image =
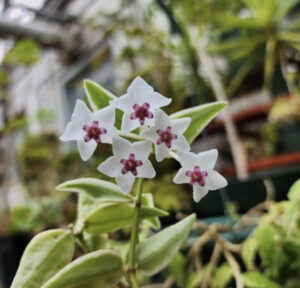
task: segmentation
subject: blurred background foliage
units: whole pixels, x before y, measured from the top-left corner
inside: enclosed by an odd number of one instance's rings
[[[280,157],[287,154],[292,158],[299,157],[300,129],[300,5],[299,0],[152,0],[134,17],[127,11],[137,9],[133,0],[123,0],[111,13],[102,8],[79,24],[85,26],[108,44],[105,50],[96,54],[93,49],[84,54],[82,46],[92,44],[75,37],[76,50],[64,50],[59,45],[59,59],[68,70],[63,76],[64,94],[68,95],[65,115],[72,111],[76,99],[84,97],[82,78],[97,78],[107,62],[113,67],[114,82],[107,85],[117,95],[121,95],[136,76],[140,75],[162,94],[173,98],[172,105],[166,109],[169,114],[184,108],[217,100],[216,95],[200,55],[204,42],[207,55],[211,58],[230,105],[236,103],[235,108],[231,110],[233,121],[240,135],[248,158],[250,175],[248,182],[238,182],[235,176],[232,157],[222,122],[219,118],[209,126],[193,146],[194,152],[217,147],[220,151],[220,170],[225,173],[231,183],[227,191],[209,194],[204,201],[198,205],[193,204],[189,188],[173,184],[172,179],[177,167],[173,161],[166,161],[162,164],[154,164],[159,178],[145,183],[145,192],[153,193],[156,205],[171,212],[171,216],[163,225],[176,220],[176,213],[196,211],[199,217],[216,216],[192,236],[189,245],[193,246],[208,230],[212,233],[207,245],[199,250],[195,257],[185,259],[185,255],[178,255],[166,272],[166,279],[180,287],[209,287],[218,288],[233,287],[237,274],[232,265],[232,256],[241,268],[240,274],[247,287],[278,288],[299,288],[299,199],[298,194],[299,182],[287,193],[285,187],[292,182],[299,171],[298,167],[290,167]],[[52,227],[64,227],[74,219],[76,214],[76,196],[55,192],[56,185],[70,179],[81,177],[102,177],[95,168],[111,153],[109,146],[103,145],[90,161],[83,164],[74,145],[66,147],[60,144],[57,133],[31,133],[29,127],[33,122],[50,123],[58,119],[54,112],[47,109],[40,109],[32,119],[24,111],[10,117],[8,95],[18,67],[22,67],[26,73],[39,62],[50,49],[49,45],[30,37],[17,37],[3,58],[0,67],[0,141],[10,137],[16,139],[18,146],[15,152],[18,163],[18,172],[25,192],[24,203],[0,211],[1,226],[0,235],[32,234]],[[264,192],[269,188],[261,184],[265,179],[271,180],[279,187],[272,200],[285,200],[252,214],[247,232],[235,232],[236,224],[249,216],[246,211],[259,202],[265,203]],[[239,252],[224,249],[217,262],[211,258],[219,234],[228,242],[232,240],[228,235],[234,235]],[[211,224],[219,221],[217,216],[225,217],[226,234],[211,232]],[[263,112],[256,112],[250,118],[249,109],[264,100],[257,111],[263,107]],[[129,237],[127,230],[110,235],[112,239]],[[258,172],[252,168],[271,159],[275,160]],[[70,28],[72,22],[61,24],[61,29]],[[277,161],[283,161],[280,169],[275,171]],[[5,177],[1,175],[0,179],[5,191]],[[202,257],[201,270],[199,264],[198,254]],[[257,98],[247,98],[251,94],[258,94]]]

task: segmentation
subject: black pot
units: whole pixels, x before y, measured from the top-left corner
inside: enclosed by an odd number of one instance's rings
[[[31,238],[31,236],[27,234],[19,234],[21,235],[7,236],[0,236],[0,287],[9,288],[12,282],[14,276],[16,272],[22,255],[25,249]]]

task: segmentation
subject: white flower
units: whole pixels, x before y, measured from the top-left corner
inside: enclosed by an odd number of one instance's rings
[[[216,190],[227,186],[227,180],[221,175],[213,169],[217,160],[218,152],[216,149],[211,150],[199,153],[197,155],[191,152],[184,152],[178,153],[179,161],[181,163],[182,167],[175,176],[173,180],[176,184],[189,183],[193,188],[193,197],[195,202],[199,202],[208,192],[210,190]]]
[[[187,128],[191,122],[191,118],[184,118],[171,120],[166,113],[159,109],[155,113],[155,122],[154,126],[146,129],[142,131],[140,135],[152,141],[155,145],[155,150],[156,160],[160,162],[168,155],[171,150],[176,150],[179,152],[186,152],[190,150],[190,147],[185,138],[182,134]]]
[[[108,176],[116,178],[116,181],[121,188],[125,193],[129,193],[136,177],[143,178],[155,178],[156,173],[151,163],[148,159],[152,147],[152,143],[149,141],[143,141],[132,143],[124,139],[119,136],[114,136],[112,142],[113,148],[113,152],[114,156],[110,157],[105,161],[98,166],[98,171]]]
[[[109,102],[114,107],[124,111],[122,122],[122,131],[129,132],[133,130],[142,125],[153,126],[154,120],[154,114],[155,110],[166,105],[170,104],[171,100],[154,91],[154,89],[144,81],[141,77],[136,77],[128,88],[127,93],[118,98]]]
[[[71,120],[68,124],[63,134],[60,138],[60,140],[65,142],[70,141],[77,141],[77,144],[81,158],[85,161],[89,159],[93,154],[96,149],[98,144],[103,143],[112,143],[112,136],[117,132],[114,126],[115,118],[115,111],[113,108],[109,107],[93,112],[91,112],[83,101],[77,100],[74,111],[71,117]]]

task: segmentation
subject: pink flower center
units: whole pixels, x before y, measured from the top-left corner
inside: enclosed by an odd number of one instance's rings
[[[101,143],[101,139],[100,136],[107,133],[107,130],[104,128],[99,127],[99,122],[97,121],[93,121],[91,126],[87,125],[85,125],[83,126],[83,130],[86,131],[86,134],[83,141],[88,142],[93,139],[95,140],[97,144],[99,144]]]
[[[205,182],[204,178],[208,176],[208,172],[206,171],[201,171],[199,167],[200,166],[195,166],[193,171],[188,171],[186,172],[186,176],[190,177],[190,180],[189,185],[193,186],[196,182],[197,183],[201,186],[205,186]]]
[[[153,113],[149,111],[150,105],[149,103],[145,103],[141,106],[137,105],[139,104],[134,104],[133,106],[134,112],[130,114],[130,119],[132,120],[139,119],[140,123],[140,125],[144,125],[145,121],[145,117],[146,118],[152,119],[154,117]]]
[[[128,159],[121,159],[120,163],[123,164],[124,167],[122,169],[122,174],[128,174],[126,173],[130,172],[135,176],[137,176],[137,167],[139,167],[143,165],[142,161],[138,160],[135,159],[135,155],[134,154],[130,154]]]
[[[169,126],[164,130],[159,129],[155,132],[160,136],[159,139],[157,141],[157,145],[161,145],[159,144],[165,143],[168,148],[171,148],[172,140],[174,140],[178,138],[176,134],[173,134],[171,133],[172,127]]]

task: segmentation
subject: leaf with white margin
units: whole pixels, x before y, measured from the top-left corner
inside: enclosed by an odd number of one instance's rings
[[[43,232],[34,237],[28,245],[21,259],[19,267],[12,283],[11,288],[35,288],[40,287],[66,265],[72,261],[75,249],[75,242],[71,230],[55,229]]]
[[[87,79],[85,79],[84,82],[84,89],[90,105],[94,112],[105,107],[109,105],[109,101],[116,99],[117,97],[113,94],[95,82]]]
[[[97,201],[101,201],[106,202],[106,201],[121,202],[127,202],[132,201],[131,197],[123,193],[119,186],[108,181],[101,180],[94,178],[80,178],[68,181],[63,183],[56,187],[57,190],[62,191],[71,192],[84,193],[97,199]]]
[[[65,267],[47,282],[42,288],[83,288],[81,287],[98,288],[101,284],[101,288],[108,288],[112,287],[120,280],[124,273],[123,268],[122,259],[116,253],[111,250],[98,250],[98,251],[87,254],[77,259]]]
[[[82,231],[84,223],[83,222],[86,216],[92,211],[98,207],[101,203],[110,202],[133,202],[132,197],[123,193],[117,185],[107,181],[101,180],[94,178],[80,178],[68,181],[63,183],[55,188],[60,191],[70,192],[74,192],[79,193],[78,205],[77,220],[75,226],[74,231]]]
[[[142,195],[142,201],[141,199],[142,205],[153,208],[155,207],[154,204],[153,195],[150,193],[146,193]],[[149,223],[152,228],[157,229],[157,230],[161,228],[161,226],[160,221],[158,217],[154,217],[152,218],[147,218],[145,221]]]
[[[163,230],[151,237],[145,240],[138,244],[136,252],[137,256],[138,269],[147,275],[151,275],[155,274],[160,271],[168,265],[174,257],[186,239],[189,234],[191,230],[196,217],[194,213],[179,222]]]
[[[113,100],[117,98],[114,94],[110,92],[98,84],[93,81],[87,79],[85,80],[84,81],[84,89],[88,99],[88,101],[93,111],[96,111],[100,109],[104,108],[109,105],[109,101]],[[118,130],[119,128],[120,130],[122,120],[123,112],[117,109],[116,112],[116,120],[115,124]]]
[[[191,118],[191,122],[187,130],[183,133],[188,143],[192,143],[195,139],[202,131],[211,120],[216,117],[219,112],[227,105],[227,102],[214,102],[212,103],[206,104],[182,110],[170,115],[170,119],[175,119],[187,117]]]
[[[106,203],[99,206],[86,217],[84,221],[84,225],[85,229],[88,233],[95,234],[99,234],[106,233],[112,231],[131,225],[133,222],[133,217],[136,209],[134,204],[128,203]],[[168,216],[168,213],[160,209],[145,206],[141,206],[140,211],[140,219]]]

